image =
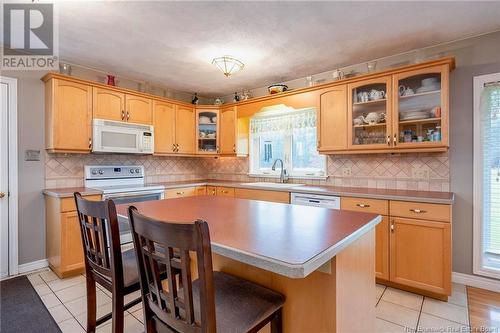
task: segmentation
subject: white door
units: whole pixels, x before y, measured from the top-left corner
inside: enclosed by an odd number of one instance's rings
[[[0,279],[9,275],[9,241],[8,194],[8,149],[9,145],[8,126],[9,102],[9,85],[2,81],[0,84],[0,95],[1,99],[0,110],[0,262]]]

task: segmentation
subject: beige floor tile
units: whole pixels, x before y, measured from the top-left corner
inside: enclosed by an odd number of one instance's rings
[[[142,310],[142,303],[143,302],[139,303],[130,308],[129,309],[128,311],[132,313],[133,312],[137,311],[138,310]]]
[[[418,328],[419,332],[468,332],[468,327],[459,323],[458,323],[441,318],[424,313],[422,313],[418,324]]]
[[[40,273],[40,277],[46,282],[50,282],[59,279],[56,274],[49,270],[49,271],[44,272]]]
[[[105,304],[97,307],[97,318],[99,318],[103,316],[112,312],[112,303],[107,303]],[[84,312],[76,316],[75,316],[78,322],[84,327],[86,327],[87,317],[87,313],[86,308],[85,306]]]
[[[142,296],[140,290],[138,290],[134,292],[125,296],[124,299],[124,303],[126,304]]]
[[[379,333],[406,333],[411,332],[411,331],[402,326],[392,323],[382,319],[376,318],[376,332]]]
[[[415,329],[418,321],[419,312],[412,309],[389,302],[382,300],[377,304],[376,310],[376,314],[377,318],[383,319],[390,322],[413,329]]]
[[[376,299],[379,300],[383,293],[386,288],[385,286],[378,284],[376,284]]]
[[[85,333],[84,329],[82,328],[74,318],[72,318],[58,324],[60,328],[63,333]]]
[[[66,303],[71,301],[82,297],[86,295],[86,285],[85,283],[81,283],[55,292],[56,296],[62,301],[60,302]]]
[[[33,274],[27,275],[27,277],[31,284],[34,286],[42,284],[45,284],[45,282],[41,277],[39,273],[37,273]]]
[[[69,319],[73,317],[70,312],[66,309],[64,305],[61,304],[49,309],[48,310],[56,322],[57,323],[59,323]]]
[[[415,294],[405,291],[388,287],[382,296],[382,300],[404,306],[415,310],[420,311],[422,304],[423,300],[423,296]]]
[[[467,307],[467,293],[464,285],[460,285],[454,283],[452,287],[452,295],[448,298],[448,302],[454,304],[465,307]]]
[[[125,316],[124,321],[124,333],[140,333],[144,332],[144,328],[143,324],[136,319],[136,318],[129,314]],[[107,323],[109,324],[102,325],[97,328],[96,333],[111,333],[111,323]]]
[[[86,296],[85,296],[69,302],[65,303],[65,305],[71,313],[75,316],[77,316],[81,314],[86,312],[87,305],[87,301]],[[101,291],[97,291],[97,306],[99,307],[103,305],[111,302],[111,298],[106,295]]]
[[[55,294],[51,293],[40,297],[45,306],[49,309],[53,307],[61,304],[61,303]]]
[[[131,313],[134,317],[142,323],[143,323],[143,318],[144,318],[143,314],[143,310],[141,309],[138,310]]]
[[[422,312],[442,318],[466,325],[468,325],[468,312],[466,307],[462,307],[451,303],[439,301],[431,298],[425,297],[423,305]]]
[[[33,287],[38,294],[39,296],[43,296],[52,293],[52,291],[44,282],[43,284],[39,284],[34,286]]]
[[[79,275],[74,277],[63,279],[59,279],[48,282],[48,286],[55,292],[73,286],[84,283],[85,282],[85,278],[83,276]]]

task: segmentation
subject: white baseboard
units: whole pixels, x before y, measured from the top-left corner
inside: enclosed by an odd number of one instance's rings
[[[23,274],[32,271],[39,269],[41,269],[49,266],[48,261],[47,259],[42,259],[40,260],[31,262],[19,265],[18,266],[18,272],[19,274]]]
[[[500,280],[497,280],[474,275],[465,274],[456,272],[452,272],[452,280],[453,282],[462,284],[478,288],[485,289],[496,292],[500,292]]]

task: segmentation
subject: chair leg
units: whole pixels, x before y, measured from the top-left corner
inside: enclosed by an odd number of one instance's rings
[[[277,311],[276,311],[271,321],[271,333],[282,333],[282,310],[281,308]]]
[[[112,333],[124,333],[124,296],[121,292],[120,294],[114,290],[112,297]]]
[[[94,333],[96,329],[96,283],[92,275],[87,272],[86,277],[87,302],[87,333]]]

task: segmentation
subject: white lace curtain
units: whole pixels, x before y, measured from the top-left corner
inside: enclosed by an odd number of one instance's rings
[[[284,107],[273,110],[260,112],[250,119],[250,133],[254,134],[271,133],[281,133],[286,132],[290,133],[294,130],[301,129],[316,128],[317,113],[315,108],[301,109],[297,110],[283,106]]]

